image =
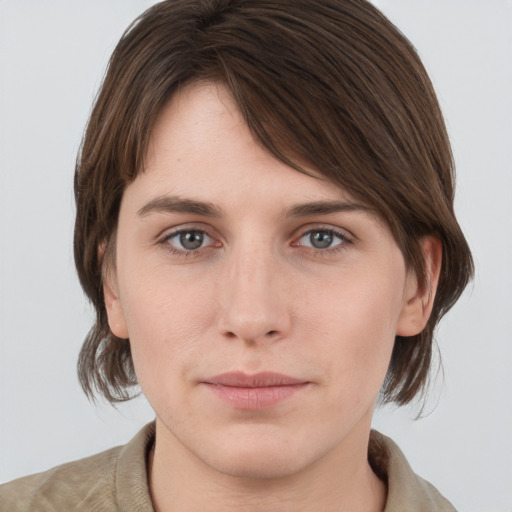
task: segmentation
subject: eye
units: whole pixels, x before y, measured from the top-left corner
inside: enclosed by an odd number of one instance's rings
[[[329,229],[313,229],[315,230],[310,230],[302,235],[296,244],[318,250],[333,249],[337,248],[347,241],[348,243],[348,238],[342,233]]]
[[[164,238],[163,242],[171,246],[171,248],[179,252],[192,252],[210,245],[213,243],[213,239],[203,231],[197,230],[180,230],[182,231],[174,232]]]

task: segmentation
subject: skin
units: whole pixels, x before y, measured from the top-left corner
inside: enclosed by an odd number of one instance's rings
[[[156,443],[150,462],[150,489],[156,511],[181,510],[377,511],[384,509],[386,489],[367,463],[367,447],[374,405],[387,370],[396,333],[410,336],[422,330],[430,313],[441,255],[438,241],[428,238],[423,241],[431,283],[423,287],[406,267],[402,255],[387,226],[369,210],[327,180],[298,173],[269,155],[253,138],[229,93],[220,84],[194,84],[177,93],[163,109],[151,137],[145,170],[125,189],[120,210],[116,244],[115,267],[105,285],[105,298],[111,329],[118,337],[130,339],[138,382],[157,415]],[[203,382],[228,371],[241,371],[250,375],[263,371],[278,372],[308,382],[299,392],[273,406],[255,410],[241,410],[221,401]],[[343,203],[341,210],[328,212],[298,212],[296,206],[318,202]],[[190,201],[207,203],[213,211],[196,207],[190,211]]]

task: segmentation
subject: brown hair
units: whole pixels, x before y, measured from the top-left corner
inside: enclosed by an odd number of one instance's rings
[[[405,404],[424,388],[431,363],[434,327],[461,294],[473,272],[471,254],[453,212],[454,180],[452,156],[445,126],[431,83],[412,45],[376,8],[364,0],[167,0],[150,8],[128,28],[115,49],[89,121],[76,167],[75,192],[77,207],[74,247],[76,265],[83,289],[96,309],[96,322],[83,343],[78,366],[81,384],[89,397],[97,390],[112,402],[130,399],[130,387],[137,384],[128,340],[117,339],[109,330],[102,288],[103,261],[98,248],[107,243],[106,257],[112,254],[122,192],[144,167],[145,150],[154,123],[165,102],[181,87],[199,79],[223,82],[230,90],[254,136],[272,155],[300,171],[307,165],[370,206],[387,222],[410,267],[424,280],[424,264],[420,241],[426,235],[434,234],[442,242],[443,254],[440,280],[430,320],[422,333],[409,338],[397,337],[382,395],[384,400]]]

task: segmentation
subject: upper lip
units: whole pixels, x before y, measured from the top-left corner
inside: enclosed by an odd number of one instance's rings
[[[303,379],[299,379],[279,373],[273,372],[262,372],[254,374],[247,374],[243,372],[229,372],[218,375],[204,381],[209,384],[235,387],[250,388],[284,386],[303,384],[309,382]]]

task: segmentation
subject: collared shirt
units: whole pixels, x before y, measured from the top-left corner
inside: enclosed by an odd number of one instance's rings
[[[117,447],[90,457],[58,466],[45,472],[21,478],[0,486],[0,512],[54,512],[58,511],[97,512],[115,511],[126,512],[154,512],[148,487],[147,460],[149,452],[154,443],[155,431],[154,423],[146,425],[126,446]],[[453,506],[429,483],[419,477],[414,473],[397,445],[390,439],[373,430],[370,435],[369,461],[376,474],[387,483],[388,491],[385,512],[455,512]]]

